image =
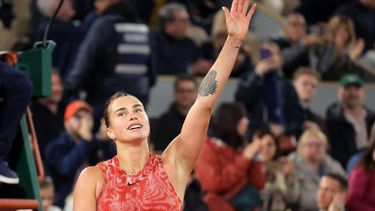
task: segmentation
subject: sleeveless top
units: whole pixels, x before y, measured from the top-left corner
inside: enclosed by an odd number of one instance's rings
[[[113,211],[128,210],[126,211],[145,210],[158,210],[162,211],[169,210],[182,210],[182,204],[164,169],[161,157],[156,155],[150,154],[149,158],[142,170],[134,175],[127,175],[126,172],[119,168],[119,161],[117,155],[110,160],[96,164],[103,172],[105,180],[100,194],[97,200],[97,210]]]

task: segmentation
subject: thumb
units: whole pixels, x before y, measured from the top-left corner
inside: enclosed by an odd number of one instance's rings
[[[225,19],[229,18],[230,16],[230,14],[228,8],[224,7],[222,7],[223,11],[224,11]]]

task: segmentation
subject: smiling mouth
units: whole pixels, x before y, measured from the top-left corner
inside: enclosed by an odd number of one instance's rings
[[[142,125],[140,124],[133,124],[129,126],[128,129],[129,130],[134,130],[142,128]]]

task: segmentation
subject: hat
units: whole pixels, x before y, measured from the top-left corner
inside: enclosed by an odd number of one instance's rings
[[[91,113],[93,112],[93,108],[88,104],[85,102],[81,100],[75,100],[68,104],[65,110],[64,117],[64,121],[65,121],[69,119],[75,115],[79,110],[85,110]]]
[[[340,82],[343,87],[348,87],[349,85],[353,85],[362,86],[363,84],[363,80],[356,74],[347,74],[342,77]]]

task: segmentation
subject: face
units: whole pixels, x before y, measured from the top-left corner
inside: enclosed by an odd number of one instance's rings
[[[74,17],[75,13],[75,12],[72,0],[65,0],[58,14],[58,16],[59,18],[64,20],[67,21],[71,20]],[[57,7],[53,9],[54,12],[58,6],[57,4],[54,6]]]
[[[43,206],[43,210],[48,210],[49,207],[53,204],[54,196],[54,190],[52,186],[48,187],[45,188],[41,189],[40,188],[40,193],[42,201]]]
[[[238,123],[237,126],[237,130],[238,134],[244,137],[246,135],[249,123],[249,119],[246,117],[242,117]]]
[[[335,40],[336,46],[345,47],[347,44],[349,39],[349,35],[348,28],[345,24],[340,24],[335,32]]]
[[[145,111],[144,107],[140,101],[136,98],[132,96],[124,96],[116,99],[111,103],[108,109],[109,115],[110,125],[107,129],[107,134],[110,139],[117,141],[125,142],[142,141],[147,140],[150,130],[149,125],[149,121]]]
[[[79,131],[79,130],[84,123],[85,125],[83,126],[88,126],[90,130],[92,129],[94,122],[93,118],[92,113],[86,110],[79,110],[74,116],[68,119],[64,122],[67,132],[73,136],[73,137],[80,138]]]
[[[301,15],[295,14],[288,16],[288,22],[284,27],[283,29],[286,36],[288,38],[293,42],[299,42],[305,35],[305,31],[306,25],[304,17]]]
[[[61,100],[63,93],[63,88],[60,77],[59,76],[57,73],[52,73],[51,80],[51,87],[52,85],[51,92],[52,92],[50,97],[48,98],[54,103],[59,103]]]
[[[188,109],[192,106],[195,101],[197,94],[197,88],[195,83],[191,81],[187,80],[183,80],[178,83],[175,91],[174,94],[175,101],[178,106],[184,108],[184,109]]]
[[[350,85],[347,87],[341,87],[339,91],[339,99],[341,99],[342,103],[348,107],[351,108],[359,107],[363,105],[364,97],[364,91],[363,87],[358,86],[354,85]]]
[[[303,145],[301,146],[302,148],[302,155],[304,159],[310,162],[315,162],[313,163],[321,162],[323,159],[325,155],[326,147],[324,144],[324,143],[319,137],[315,136],[309,136],[311,137],[307,137],[307,139]]]
[[[295,79],[294,84],[295,87],[298,95],[301,101],[304,102],[309,103],[315,95],[318,82],[318,81],[315,76],[307,74],[303,74],[305,75],[300,75],[299,77]]]
[[[273,137],[269,135],[266,135],[261,138],[261,143],[260,154],[262,161],[266,162],[272,160],[276,153],[276,148],[275,141]]]
[[[372,154],[373,161],[375,162],[375,149]]]
[[[186,35],[188,27],[190,23],[189,20],[189,16],[187,12],[182,10],[180,11],[175,11],[174,14],[174,18],[166,23],[165,26],[165,31],[171,36],[175,38],[184,38]]]
[[[319,186],[317,193],[317,200],[318,206],[320,209],[324,209],[327,210],[337,194],[341,192],[340,183],[336,180],[332,178],[324,176],[321,178]]]

